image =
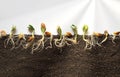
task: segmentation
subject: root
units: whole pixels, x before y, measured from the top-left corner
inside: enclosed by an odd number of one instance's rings
[[[50,41],[50,46],[49,46],[44,49],[52,48],[52,43]]]
[[[72,45],[66,41],[65,42],[67,46]]]
[[[52,47],[53,35],[51,35],[50,40],[49,46],[44,49],[52,48]]]
[[[90,40],[85,40],[86,42],[86,44],[84,48],[86,50],[91,50],[92,48],[92,43],[91,45]]]
[[[19,42],[16,42],[16,46],[15,49],[17,49],[21,47],[22,46],[23,48],[23,46],[26,42],[26,40],[19,40]],[[18,45],[18,43],[19,43],[19,44]]]
[[[100,43],[101,44],[102,44],[106,41],[107,41],[109,35],[107,31],[104,31],[105,37]]]
[[[83,38],[83,39],[86,43],[86,45],[84,49],[87,50],[88,49],[89,50],[93,48],[91,47],[95,47],[97,45],[101,47],[101,45],[98,41],[98,37],[96,37],[92,35],[91,35],[90,39],[86,39],[84,35]]]
[[[115,41],[116,37],[115,34],[112,38],[112,43],[115,44],[116,44]]]
[[[32,46],[32,51],[31,52],[32,55],[34,53],[34,51],[39,50],[40,49],[39,53],[42,49],[44,49],[44,42],[43,39],[40,40],[36,43],[33,44],[33,46]],[[41,48],[41,49],[40,49]]]
[[[84,48],[86,50],[91,50],[94,45],[95,45],[94,42],[95,42],[93,36],[93,34],[90,39],[86,39],[85,36],[86,35],[83,35],[83,39],[86,43],[86,44]]]
[[[74,44],[78,44],[76,40],[68,38],[66,38],[66,41],[65,41],[67,45],[72,45],[67,42],[68,41],[69,41],[73,43]]]
[[[104,37],[106,38],[99,43],[102,44],[108,39],[108,38],[109,37]]]
[[[64,47],[65,45],[65,37],[63,35],[63,39],[55,39],[55,45],[60,48]]]
[[[23,44],[23,48],[26,49],[28,49],[33,43],[33,41],[32,41],[30,42],[29,42],[25,44]]]
[[[13,50],[15,47],[15,43],[13,39],[14,38],[9,38],[4,41],[4,46],[6,49],[8,45],[11,44],[12,46],[11,50]]]
[[[55,39],[55,45],[60,48],[64,47],[65,45],[66,44],[61,41],[63,40],[59,41],[58,39]]]
[[[12,45],[11,51],[12,50],[15,48],[15,41],[14,43],[13,39],[11,39]]]
[[[97,45],[101,47],[101,45],[98,41],[99,38],[97,36],[91,35],[91,42],[92,46],[93,46]]]

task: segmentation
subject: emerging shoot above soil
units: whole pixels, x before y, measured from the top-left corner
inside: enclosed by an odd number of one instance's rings
[[[88,28],[89,30],[88,25],[84,25],[82,31],[83,29],[83,39],[86,43],[85,47],[85,51],[87,49],[91,49],[92,47],[91,41],[87,34],[88,34]],[[88,38],[86,38],[87,35]]]
[[[72,24],[71,28],[72,28],[73,33],[74,31],[74,38],[68,38],[65,40],[70,41],[74,44],[77,44],[78,42],[77,41],[78,33],[77,26],[76,26]],[[69,32],[65,34],[68,35],[66,36],[72,37],[72,34]]]
[[[59,38],[53,40],[56,42],[54,42],[56,47],[57,47],[61,48],[65,46],[65,37],[66,36],[62,35],[62,30],[60,26],[57,27],[57,32],[59,36]]]
[[[32,52],[31,52],[33,55],[33,52],[40,49],[40,52],[43,48],[44,50],[44,43],[45,37],[46,25],[43,23],[41,23],[41,26],[42,38],[35,43],[33,44],[32,48]]]
[[[27,41],[23,46],[24,49],[26,49],[30,47],[31,47],[34,42],[35,36],[34,37],[35,31],[35,30],[33,26],[31,25],[29,25],[28,27],[28,31],[33,35],[29,36],[29,39],[28,37]]]
[[[7,38],[4,42],[4,46],[5,48],[9,45],[13,46],[12,47],[11,49],[14,49],[15,48],[15,44],[14,39],[15,38],[14,35],[16,32],[16,26],[12,26],[10,34],[8,38],[8,40]]]

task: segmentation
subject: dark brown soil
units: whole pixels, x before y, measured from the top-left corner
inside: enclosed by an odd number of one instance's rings
[[[4,38],[2,39],[0,39],[0,77],[120,77],[120,39],[116,40],[116,45],[111,42],[111,39],[110,39],[103,44],[102,47],[97,46],[92,49],[93,50],[85,51],[84,49],[85,43],[82,39],[80,35],[79,37],[79,44],[75,45],[67,46],[61,49],[58,48],[54,46],[52,49],[45,49],[40,52],[38,51],[33,54],[30,54],[31,50],[30,48],[26,50],[25,50],[21,48],[13,50],[10,50],[10,48],[4,48],[3,44]],[[39,37],[40,39],[40,36],[35,36],[38,38],[36,39],[37,41]]]

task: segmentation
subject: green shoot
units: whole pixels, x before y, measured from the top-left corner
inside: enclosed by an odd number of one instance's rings
[[[83,31],[83,39],[86,43],[85,49],[91,49],[92,47],[91,40],[90,39],[86,39],[85,37],[88,33],[88,28],[89,30],[88,25],[84,25],[82,29]],[[92,35],[91,38],[93,37]]]
[[[32,34],[28,39],[26,44],[24,45],[23,46],[24,49],[26,49],[30,47],[31,47],[31,46],[33,43],[35,38],[34,33],[35,35],[35,30],[33,26],[31,25],[28,26],[28,30],[31,34],[32,32]]]
[[[88,34],[88,28],[89,30],[88,25],[84,25],[82,30],[83,30],[84,35]]]
[[[62,30],[60,26],[57,27],[57,32],[60,37],[59,40],[63,39],[62,38]]]
[[[74,33],[74,37],[73,42],[75,44],[77,44],[77,39],[78,33],[77,26],[73,25],[71,27]]]
[[[89,40],[84,37],[88,34],[88,25],[84,25],[82,31],[83,29],[83,40],[88,43],[90,44],[90,42],[88,41]]]
[[[33,34],[32,35],[31,37],[34,39],[35,30],[33,26],[31,25],[28,26],[28,31]]]
[[[56,47],[61,48],[65,46],[65,36],[62,35],[62,30],[60,26],[57,27],[57,32],[60,37],[59,39],[54,39],[55,41],[55,46],[58,46]]]
[[[72,38],[66,38],[67,41],[71,41],[73,44],[77,44],[77,40],[78,34],[77,26],[76,26],[72,24],[71,28],[72,28],[73,33],[74,31],[74,38],[70,39]]]
[[[16,48],[15,47],[14,36],[14,35],[16,32],[16,26],[12,26],[9,37],[7,37],[9,38],[4,41],[4,47],[6,48],[8,44],[11,44],[12,46],[11,50],[12,49]]]
[[[41,26],[42,38],[35,43],[33,44],[32,49],[32,53],[31,51],[32,55],[34,51],[41,49],[41,50],[44,49],[44,43],[45,37],[46,25],[43,23],[41,23]]]

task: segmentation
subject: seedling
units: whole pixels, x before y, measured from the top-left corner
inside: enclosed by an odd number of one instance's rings
[[[107,30],[104,31],[105,38],[99,43],[102,44],[106,41],[107,41],[108,37],[109,34]]]
[[[46,49],[51,48],[52,48],[52,47],[53,35],[49,32],[46,31],[45,34],[45,36],[50,37],[50,44],[49,42],[50,46],[46,47]]]
[[[34,51],[41,49],[41,50],[44,49],[44,43],[45,37],[46,25],[43,23],[41,23],[41,26],[42,38],[35,43],[33,44],[32,49],[32,53],[31,51],[32,55]]]
[[[88,34],[88,28],[89,30],[88,25],[84,25],[82,29],[83,31],[83,39],[86,43],[85,49],[91,49],[92,47],[91,40],[86,38],[85,36]],[[92,35],[92,37],[93,37],[93,36]]]
[[[21,34],[18,34],[18,38],[15,44],[17,47],[15,47],[16,49],[22,46],[26,43],[26,39],[24,34],[23,33],[19,33]]]
[[[74,44],[77,44],[78,42],[77,41],[78,33],[77,26],[76,26],[72,24],[72,26],[71,27],[74,33],[74,38],[68,38],[65,40],[70,41]],[[68,36],[71,37],[72,37],[72,35],[69,31],[68,33],[66,33],[67,38]]]
[[[32,34],[28,39],[26,44],[23,45],[23,48],[26,49],[32,46],[33,43],[35,38],[34,33],[35,35],[35,30],[33,26],[31,25],[28,26],[28,31]]]
[[[15,48],[14,35],[16,32],[16,26],[12,26],[10,34],[8,38],[8,40],[7,38],[4,42],[4,47],[6,48],[9,44],[13,46],[12,47],[11,49],[14,49]]]
[[[0,38],[7,36],[7,35],[5,30],[0,30]]]
[[[116,37],[120,35],[120,31],[116,32],[113,33],[112,41],[115,45],[115,41]]]
[[[60,26],[57,27],[57,32],[59,36],[59,38],[58,39],[54,39],[55,43],[54,41],[55,45],[56,46],[58,46],[56,47],[61,48],[65,46],[65,36],[62,35],[62,30]]]

